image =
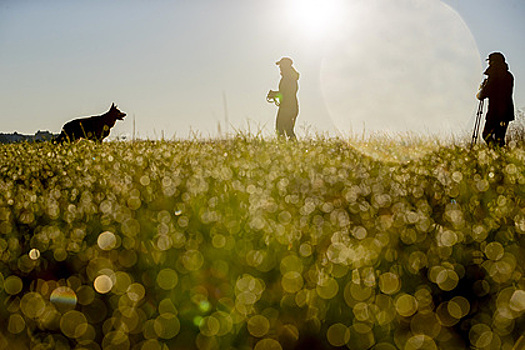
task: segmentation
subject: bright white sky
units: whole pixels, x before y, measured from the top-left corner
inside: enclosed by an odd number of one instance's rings
[[[135,117],[137,137],[188,137],[192,131],[204,137],[217,135],[218,123],[225,132],[226,111],[230,129],[273,132],[276,108],[265,101],[267,90],[277,88],[280,75],[275,63],[282,56],[291,56],[300,74],[300,113],[296,128],[299,137],[307,130],[331,133],[367,130],[393,132],[408,130],[431,133],[469,130],[477,104],[474,97],[485,66],[484,58],[492,51],[504,52],[516,80],[515,99],[516,107],[525,107],[525,20],[525,3],[521,0],[377,0],[279,0],[178,0],[78,1],[62,0],[36,1],[2,0],[0,6],[0,132],[35,133],[38,129],[58,133],[64,122],[76,117],[103,114],[114,101],[129,116],[113,129],[111,136],[131,135]]]

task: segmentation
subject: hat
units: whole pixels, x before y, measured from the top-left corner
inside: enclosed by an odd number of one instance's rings
[[[280,60],[276,62],[276,65],[280,65],[282,64],[291,66],[293,63],[292,59],[288,57],[284,57],[280,59]]]
[[[503,63],[505,62],[505,58],[503,54],[499,52],[494,52],[490,54],[486,60],[490,62],[499,62]]]

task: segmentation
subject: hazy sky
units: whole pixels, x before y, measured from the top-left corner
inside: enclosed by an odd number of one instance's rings
[[[191,130],[202,136],[215,136],[220,122],[222,131],[234,129],[273,132],[276,108],[265,101],[267,90],[277,88],[280,75],[275,63],[282,56],[291,56],[300,74],[300,113],[296,127],[299,137],[308,129],[331,133],[367,130],[434,132],[448,132],[449,128],[469,130],[477,104],[474,97],[485,67],[485,57],[492,51],[504,52],[516,80],[515,97],[516,107],[525,107],[525,2],[521,0],[329,0],[322,1],[304,0],[183,0],[175,1],[115,0],[65,1],[0,0],[0,131],[28,133],[44,130],[59,132],[63,123],[75,117],[103,114],[114,101],[129,116],[113,129],[111,136],[131,135],[135,118],[137,135],[141,137],[187,137]]]

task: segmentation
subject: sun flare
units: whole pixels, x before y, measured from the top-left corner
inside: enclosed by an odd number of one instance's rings
[[[288,3],[288,11],[291,22],[296,28],[296,29],[309,35],[318,34],[324,34],[334,28],[339,21],[343,8],[343,0],[326,0],[322,1],[318,0],[290,0]]]
[[[477,90],[482,69],[479,52],[472,33],[459,14],[442,1],[430,0],[409,1],[405,0],[367,0],[348,10],[356,20],[348,23],[328,44],[324,54],[321,72],[321,87],[327,108],[337,128],[343,132],[400,132],[415,132],[434,135],[448,135],[462,132],[462,128],[469,129],[469,119],[477,102],[472,92]]]

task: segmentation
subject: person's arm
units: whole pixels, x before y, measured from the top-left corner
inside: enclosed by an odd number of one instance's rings
[[[266,98],[267,102],[271,103],[275,103],[275,105],[279,106],[282,99],[282,96],[280,92],[278,91],[270,90],[268,93]]]
[[[478,93],[476,96],[479,100],[484,100],[484,99],[489,97],[492,85],[492,84],[491,80],[488,78],[481,83],[479,92]]]

